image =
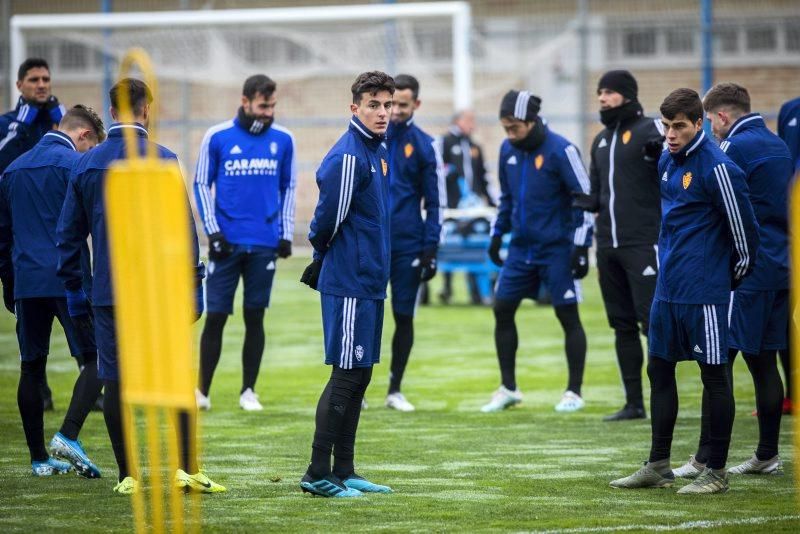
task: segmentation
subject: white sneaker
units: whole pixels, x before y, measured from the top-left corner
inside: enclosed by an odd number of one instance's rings
[[[263,410],[263,406],[261,404],[258,399],[259,397],[251,388],[247,388],[240,396],[240,402],[239,400],[240,407],[246,411],[259,411]]]
[[[486,413],[497,412],[518,404],[522,402],[523,396],[521,392],[518,388],[512,391],[501,385],[494,393],[489,403],[488,403],[481,408],[481,412]]]
[[[555,407],[555,411],[560,412],[574,412],[582,409],[585,405],[585,401],[577,394],[567,389],[563,394],[561,399]]]
[[[672,470],[674,477],[677,477],[689,479],[695,479],[702,473],[706,466],[707,465],[697,461],[693,455],[691,455],[686,463],[680,467]]]
[[[399,392],[388,394],[385,401],[385,406],[388,408],[397,410],[403,412],[410,412],[415,411],[415,407],[405,398],[403,394]]]
[[[196,403],[198,410],[206,410],[206,411],[211,409],[210,396],[203,395],[199,389],[195,390]]]
[[[756,474],[779,475],[783,475],[783,468],[781,460],[777,454],[773,458],[763,461],[759,460],[755,454],[752,458],[732,468],[728,469],[728,474]]]

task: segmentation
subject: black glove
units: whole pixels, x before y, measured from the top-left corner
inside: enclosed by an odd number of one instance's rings
[[[306,267],[300,279],[301,282],[307,285],[312,289],[316,290],[322,266],[322,260],[313,260],[311,264]]]
[[[500,252],[502,245],[502,237],[503,236],[499,235],[492,236],[490,245],[488,250],[488,254],[490,259],[496,266],[501,267],[503,266],[504,262],[500,256]]]
[[[588,247],[574,247],[571,257],[571,264],[572,274],[574,279],[583,279],[588,273],[589,268],[588,253]]]
[[[195,308],[194,321],[192,322],[197,322],[201,317],[205,309],[204,292],[202,282],[197,283],[195,290]]]
[[[209,260],[216,261],[222,260],[230,256],[233,252],[233,245],[229,243],[221,232],[217,232],[208,236],[209,248]]]
[[[649,141],[645,143],[642,149],[642,153],[645,160],[650,161],[658,161],[663,151],[663,145],[665,138],[661,137],[660,139],[656,140]]]
[[[597,212],[599,209],[599,202],[596,196],[576,191],[571,192],[573,198],[572,207],[578,208],[590,212]]]
[[[423,251],[421,255],[413,260],[412,267],[420,267],[420,281],[425,282],[430,281],[435,275],[437,271],[437,248],[431,248]]]
[[[15,314],[15,308],[14,285],[14,278],[6,278],[2,280],[3,292],[3,296],[4,304],[6,308],[10,313]]]
[[[292,242],[284,239],[280,239],[278,245],[277,250],[277,254],[279,258],[289,258],[292,254]]]

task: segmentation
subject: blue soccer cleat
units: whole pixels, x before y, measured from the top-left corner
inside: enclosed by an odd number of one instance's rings
[[[393,491],[390,487],[373,483],[362,477],[354,473],[343,481],[344,485],[349,489],[354,489],[364,493],[392,493]]]
[[[66,462],[61,461],[50,456],[46,461],[38,462],[37,460],[31,463],[33,476],[42,477],[65,474],[72,470],[72,465]]]
[[[333,475],[329,475],[319,480],[314,480],[307,472],[301,480],[300,485],[302,491],[314,495],[325,497],[347,498],[350,497],[359,497],[363,495],[361,491],[349,488],[342,483],[338,478]]]
[[[88,457],[79,440],[71,440],[65,437],[62,433],[57,432],[50,442],[50,447],[51,455],[60,459],[67,461],[74,466],[77,474],[86,478],[101,478],[101,473],[99,469]]]

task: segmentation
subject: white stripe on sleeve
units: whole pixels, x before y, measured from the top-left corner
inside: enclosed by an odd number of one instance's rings
[[[588,175],[582,162],[579,154],[576,148],[572,145],[568,145],[565,149],[565,152],[571,165],[573,171],[578,180],[578,181],[583,193],[588,194],[590,193],[590,183]]]

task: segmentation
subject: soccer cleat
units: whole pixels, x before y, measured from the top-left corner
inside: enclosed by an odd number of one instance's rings
[[[643,407],[631,404],[627,404],[622,408],[616,412],[603,418],[603,421],[608,422],[641,419],[646,419],[646,413]]]
[[[741,464],[729,469],[727,474],[741,475],[739,474],[784,475],[782,462],[778,455],[764,461],[759,460],[755,454],[751,458]]]
[[[227,488],[214,482],[201,470],[198,473],[191,475],[181,469],[177,469],[175,476],[175,486],[186,491],[193,491],[201,493],[212,493],[225,492]]]
[[[99,469],[88,457],[84,450],[80,441],[76,440],[70,440],[59,432],[55,434],[50,443],[50,452],[52,456],[69,462],[75,469],[77,474],[86,478],[101,478],[101,473]]]
[[[72,470],[72,466],[70,463],[62,461],[52,457],[48,457],[48,459],[44,461],[33,461],[31,464],[32,470],[32,474],[37,477],[42,477],[65,474]]]
[[[206,410],[206,411],[211,409],[210,397],[203,394],[199,389],[195,389],[195,394],[197,409],[200,410]]]
[[[687,462],[687,463],[678,468],[672,470],[674,477],[693,479],[700,475],[706,467],[706,465],[697,461],[692,454]]]
[[[665,474],[661,474],[652,467],[649,462],[644,462],[642,467],[632,475],[611,481],[610,486],[615,488],[626,489],[649,488],[666,488],[671,486],[674,482],[674,477],[670,470]],[[667,467],[669,462],[666,462]]]
[[[521,392],[518,388],[512,391],[502,385],[493,393],[491,400],[481,408],[481,412],[486,413],[498,412],[518,404],[522,402],[523,396]]]
[[[393,491],[390,487],[373,483],[354,473],[342,482],[348,489],[357,490],[363,493],[393,493]]]
[[[385,405],[388,408],[403,412],[410,412],[415,411],[415,407],[408,401],[401,392],[390,393],[386,398]]]
[[[139,490],[139,483],[132,477],[128,476],[118,483],[113,489],[114,492],[119,494],[126,495],[131,495],[137,493]]]
[[[303,492],[324,497],[347,498],[358,497],[364,495],[360,490],[348,488],[336,476],[332,474],[318,480],[314,480],[307,472],[300,481],[300,486]]]
[[[240,407],[246,411],[259,411],[263,410],[263,407],[259,401],[259,397],[251,388],[247,388],[240,396],[240,402],[239,400]]]
[[[567,389],[563,394],[561,399],[555,407],[555,411],[560,412],[574,412],[580,410],[585,406],[585,402],[581,397],[581,396]]]
[[[727,473],[719,474],[713,470],[706,467],[701,474],[690,483],[677,491],[678,494],[707,494],[724,493],[728,491],[729,487]]]

